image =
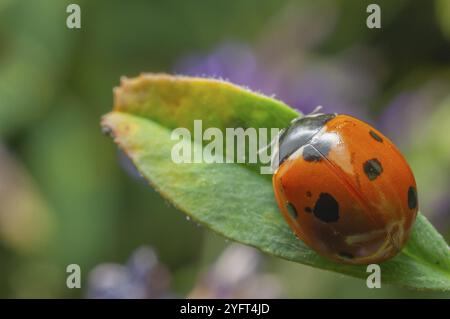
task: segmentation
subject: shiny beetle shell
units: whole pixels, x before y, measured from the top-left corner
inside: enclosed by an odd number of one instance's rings
[[[277,168],[273,176],[273,185],[277,202],[284,217],[297,236],[320,255],[341,263],[360,264],[379,263],[396,255],[406,243],[418,211],[416,183],[410,167],[400,152],[392,142],[378,131],[366,123],[348,115],[318,114],[301,118],[292,122],[290,126],[280,134],[276,164]]]

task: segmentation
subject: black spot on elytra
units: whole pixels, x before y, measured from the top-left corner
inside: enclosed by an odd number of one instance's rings
[[[311,191],[307,191],[306,194],[307,197],[312,197],[312,195]]]
[[[369,134],[370,134],[372,138],[376,140],[378,142],[382,143],[383,141],[383,140],[378,134],[371,130],[370,130]]]
[[[296,209],[294,205],[288,202],[286,205],[286,207],[289,213],[292,218],[297,219],[298,214],[297,213]]]
[[[335,114],[320,114],[322,115],[310,116],[306,116],[291,123],[289,127],[284,130],[280,135],[279,140],[279,155],[278,161],[280,165],[292,154],[311,140],[316,133],[318,133],[325,124],[336,116]]]
[[[336,222],[339,218],[339,207],[338,203],[333,196],[327,193],[321,193],[317,201],[313,210],[315,217],[324,222],[328,223],[332,222]]]
[[[305,212],[310,213],[312,212],[312,209],[309,207],[305,207],[304,210]]]
[[[417,192],[415,188],[415,187],[410,186],[408,190],[408,207],[411,209],[415,209],[417,206]]]
[[[383,171],[383,169],[381,163],[375,158],[364,162],[363,167],[364,172],[368,178],[372,181],[376,179]]]
[[[354,257],[354,255],[350,253],[346,252],[340,252],[337,254],[341,257],[348,259],[353,259]]]

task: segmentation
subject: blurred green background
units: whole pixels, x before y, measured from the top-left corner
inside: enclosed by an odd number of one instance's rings
[[[450,229],[450,1],[376,1],[381,7],[381,29],[367,29],[366,24],[368,0],[304,1],[273,0],[183,1],[122,1],[116,0],[76,1],[81,7],[81,29],[68,29],[66,7],[71,1],[49,0],[22,1],[0,0],[0,297],[150,297],[286,297],[290,298],[401,297],[450,297],[444,293],[412,291],[383,284],[381,289],[369,290],[363,281],[265,256],[251,249],[234,245],[189,221],[143,182],[111,141],[100,133],[99,118],[112,108],[112,90],[122,75],[135,76],[142,72],[162,72],[221,77],[276,97],[306,113],[321,104],[326,112],[343,112],[353,114],[371,123],[395,141],[409,160],[417,179],[421,210],[449,242]],[[82,289],[66,288],[66,265],[78,263],[82,270]]]

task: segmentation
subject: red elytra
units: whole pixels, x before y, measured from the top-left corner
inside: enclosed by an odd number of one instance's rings
[[[395,145],[386,137],[367,123],[347,115],[325,114],[316,114],[297,119],[280,134],[276,170],[273,176],[273,184],[276,200],[283,215],[295,234],[317,253],[337,262],[353,264],[366,264],[382,262],[396,255],[406,243],[418,211],[416,184],[413,174],[407,162]]]

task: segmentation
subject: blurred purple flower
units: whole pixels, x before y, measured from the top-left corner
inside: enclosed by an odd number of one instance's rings
[[[396,144],[402,149],[409,147],[412,142],[418,127],[421,127],[423,120],[431,112],[433,107],[439,104],[438,101],[448,94],[448,82],[444,80],[432,79],[413,89],[407,90],[403,90],[393,97],[381,114],[378,121],[380,129]]]
[[[280,298],[282,292],[281,285],[276,277],[261,271],[263,260],[262,256],[256,249],[246,246],[238,244],[230,244],[224,251],[206,274],[201,277],[198,283],[187,297],[192,298]]]
[[[443,232],[448,231],[450,228],[450,199],[446,196],[435,202],[431,211],[436,212],[431,216],[431,220],[433,224],[436,227],[438,231]]]
[[[420,82],[417,86],[401,91],[394,96],[379,117],[379,129],[385,134],[403,151],[408,150],[413,150],[411,155],[413,159],[422,152],[429,152],[433,145],[427,144],[422,145],[416,141],[424,136],[423,127],[429,125],[430,114],[435,108],[440,106],[440,102],[448,93],[448,79],[437,76],[425,81]],[[418,182],[422,180],[429,181],[424,184],[420,185],[423,189],[422,194],[424,197],[421,208],[426,215],[440,231],[444,231],[450,227],[449,221],[450,215],[450,200],[445,192],[440,193],[435,191],[431,192],[433,181],[424,177],[424,175],[429,174],[429,170],[419,170],[416,173],[416,178]],[[447,186],[449,183],[445,168],[438,159],[436,165],[441,165],[442,176],[447,176]],[[445,189],[442,185],[439,189]]]
[[[275,94],[280,82],[280,75],[275,73],[267,74],[265,68],[261,67],[261,62],[249,46],[241,43],[228,42],[220,45],[212,54],[193,54],[182,57],[175,67],[175,72],[192,76],[201,76],[219,78],[227,80],[239,85],[251,88],[252,90],[264,92],[269,95]]]
[[[417,117],[416,113],[420,113],[420,109],[416,107],[407,107],[412,105],[415,97],[413,92],[403,91],[392,99],[392,100],[381,115],[379,120],[380,130],[384,132],[391,140],[399,146],[406,143],[405,139],[410,135],[411,126],[417,121]],[[406,108],[409,112],[404,112]],[[418,107],[418,104],[414,105]]]
[[[232,243],[222,254],[206,274],[202,276],[187,298],[276,298],[281,296],[281,286],[276,277],[259,271],[263,260],[259,252],[252,248]],[[104,299],[118,299],[169,298],[177,297],[169,291],[170,279],[169,271],[159,262],[153,250],[147,247],[140,247],[132,255],[126,264],[106,263],[98,265],[89,273],[87,294],[87,298]]]
[[[152,249],[147,247],[140,247],[131,256],[126,265],[122,265],[113,263],[105,263],[97,266],[89,273],[87,298],[100,299],[124,299],[131,298],[135,299],[152,298],[167,298],[172,296],[169,290],[170,276],[169,272],[158,260],[156,255]]]
[[[182,58],[175,66],[175,72],[187,75],[212,77],[224,79],[270,96],[274,96],[305,113],[309,113],[319,105],[324,107],[323,112],[329,112],[348,113],[365,119],[369,118],[365,103],[375,92],[375,86],[373,78],[364,68],[357,68],[352,61],[358,61],[361,55],[359,51],[351,51],[342,58],[326,61],[321,61],[315,57],[305,57],[304,52],[291,52],[279,47],[277,59],[267,59],[263,49],[257,50],[241,43],[228,42],[220,45],[209,54],[192,54]]]

